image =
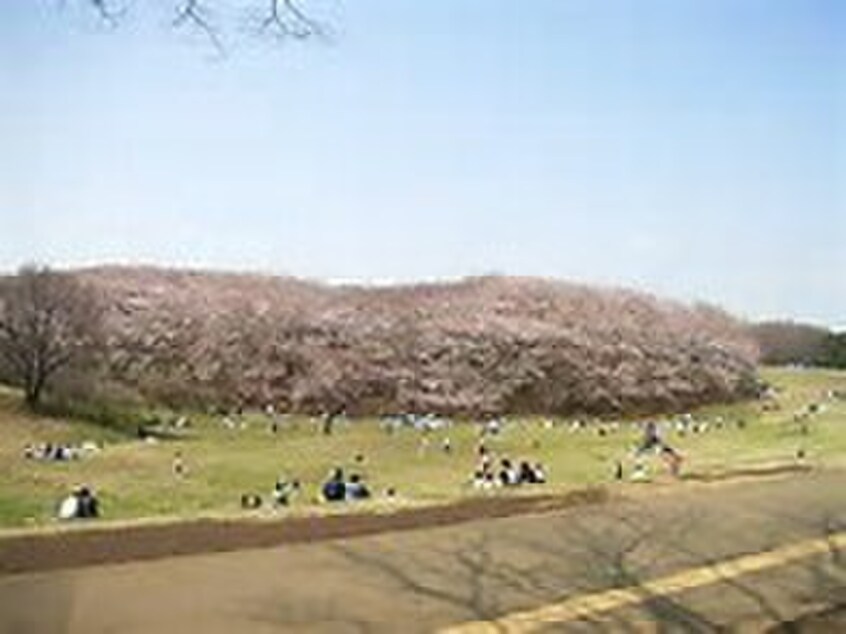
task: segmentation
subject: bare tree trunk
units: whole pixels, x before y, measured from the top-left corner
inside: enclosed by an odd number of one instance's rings
[[[39,405],[41,398],[46,377],[37,375],[29,380],[25,386],[25,402],[29,409],[34,409]]]

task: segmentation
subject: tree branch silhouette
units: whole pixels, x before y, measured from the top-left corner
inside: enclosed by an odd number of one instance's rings
[[[236,10],[252,17],[257,26],[256,32],[261,35],[270,35],[279,40],[287,39],[304,40],[316,37],[325,37],[328,33],[326,27],[313,17],[303,3],[296,0],[246,0],[242,2],[228,2],[224,0],[171,0],[174,16],[170,24],[177,29],[189,29],[201,34],[220,55],[226,52],[225,35],[227,28],[224,20],[217,20],[213,17],[226,5],[236,5]],[[118,26],[128,13],[127,6],[118,4],[109,0],[83,0],[100,20],[112,28]]]

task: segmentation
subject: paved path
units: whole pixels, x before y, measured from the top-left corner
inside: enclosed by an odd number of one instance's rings
[[[672,494],[651,496],[645,487],[631,500],[542,514],[474,522],[448,527],[255,550],[0,577],[0,632],[28,633],[169,632],[424,632],[481,626],[502,632],[518,621],[537,631],[648,631],[660,622],[667,631],[709,631],[728,625],[758,631],[771,623],[846,602],[846,556],[839,547],[846,524],[846,473],[828,472],[727,485],[685,486]],[[572,605],[588,596],[607,598],[603,608],[575,615],[555,612],[556,606]],[[625,589],[626,601],[607,602],[613,589]],[[727,561],[722,574],[706,571],[710,563]],[[738,565],[747,569],[726,573]]]
[[[501,632],[529,632],[538,630],[547,625],[567,624],[579,621],[588,621],[623,608],[638,608],[652,597],[657,597],[667,600],[686,591],[711,586],[744,582],[739,580],[755,573],[783,567],[787,565],[838,552],[846,548],[846,531],[779,547],[759,553],[744,555],[731,559],[683,570],[663,578],[637,583],[625,588],[617,588],[579,596],[538,608],[505,615],[491,620],[484,620],[460,624],[441,630],[445,634],[483,634]]]

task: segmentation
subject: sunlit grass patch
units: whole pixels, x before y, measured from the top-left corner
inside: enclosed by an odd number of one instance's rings
[[[51,525],[57,501],[76,484],[87,483],[99,492],[106,520],[243,514],[238,504],[242,493],[257,493],[267,500],[278,476],[301,480],[302,488],[290,508],[278,511],[279,515],[307,512],[336,512],[335,508],[319,503],[319,485],[335,465],[362,474],[374,493],[377,501],[359,508],[381,508],[387,488],[396,489],[394,504],[428,504],[481,495],[467,484],[478,460],[479,427],[468,422],[426,433],[404,428],[388,434],[376,419],[362,419],[339,425],[331,435],[323,435],[319,421],[303,417],[289,417],[273,435],[266,416],[250,413],[245,429],[224,429],[218,416],[192,415],[192,427],[177,439],[148,442],[83,422],[30,415],[20,406],[17,394],[0,390],[0,473],[0,527]],[[779,409],[764,411],[760,402],[708,407],[693,413],[695,420],[709,420],[708,432],[679,434],[670,424],[665,429],[665,439],[685,456],[684,471],[704,473],[800,459],[812,465],[846,466],[846,402],[827,398],[829,390],[846,391],[846,373],[766,369],[763,376],[779,390]],[[545,464],[549,477],[548,485],[524,487],[518,493],[563,491],[571,488],[613,481],[615,462],[623,461],[627,477],[634,462],[631,452],[641,438],[639,429],[625,422],[617,426],[594,421],[585,429],[574,431],[569,422],[536,417],[510,421],[500,435],[487,437],[485,443],[496,455]],[[22,454],[24,444],[44,442],[80,442],[89,439],[103,445],[105,450],[86,459],[62,463],[25,460]],[[813,402],[823,406],[801,425],[793,416]],[[174,476],[172,465],[176,451],[181,452],[188,471],[183,477]],[[652,476],[666,478],[660,458],[650,459]],[[442,449],[447,436],[452,446],[449,454]]]

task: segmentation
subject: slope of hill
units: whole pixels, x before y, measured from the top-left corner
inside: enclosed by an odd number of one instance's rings
[[[678,409],[705,402],[729,400],[749,395],[755,390],[754,369],[755,347],[740,324],[719,310],[690,307],[630,291],[592,288],[550,280],[506,277],[480,277],[452,283],[387,287],[333,287],[291,278],[139,268],[101,267],[73,273],[96,289],[106,308],[107,350],[107,382],[148,399],[176,404],[261,405],[272,402],[282,409],[316,412],[342,408],[354,413],[433,412],[479,415],[498,413],[604,413]]]

